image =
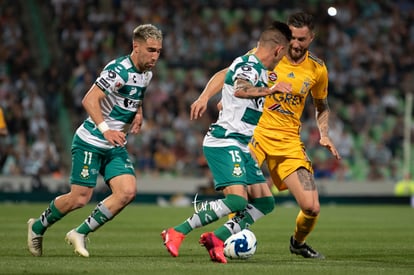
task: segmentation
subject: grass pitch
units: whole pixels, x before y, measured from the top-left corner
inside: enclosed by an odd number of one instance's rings
[[[414,274],[414,210],[408,206],[333,206],[323,205],[318,225],[307,242],[325,255],[326,260],[313,260],[290,254],[288,247],[298,209],[297,207],[285,207],[277,205],[275,211],[251,227],[258,239],[257,253],[249,260],[229,260],[227,265],[210,262],[206,249],[198,244],[200,234],[214,229],[225,220],[220,221],[201,229],[197,229],[188,235],[181,247],[179,257],[173,259],[165,249],[160,238],[160,232],[165,228],[178,224],[193,213],[193,208],[165,208],[152,205],[132,204],[113,220],[97,231],[89,235],[88,248],[91,258],[83,258],[75,255],[71,247],[64,242],[65,233],[75,227],[88,216],[95,205],[89,205],[70,214],[47,230],[44,241],[44,255],[40,257],[32,257],[26,249],[26,222],[29,217],[38,217],[48,204],[25,204],[0,204],[0,274],[169,274],[276,274],[403,274]]]

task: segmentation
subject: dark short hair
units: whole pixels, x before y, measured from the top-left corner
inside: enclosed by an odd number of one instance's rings
[[[285,44],[289,43],[292,37],[292,34],[290,29],[288,25],[282,22],[278,21],[273,21],[263,32],[260,37],[260,41],[265,42],[270,42],[270,41],[277,44]]]
[[[298,13],[294,13],[289,16],[287,22],[288,25],[291,26],[298,28],[307,27],[309,28],[309,30],[313,31],[315,26],[314,22],[313,15],[310,14],[305,12],[296,12]]]
[[[278,21],[273,21],[269,29],[276,29],[280,31],[286,38],[289,42],[292,38],[292,33],[288,25],[282,22]]]

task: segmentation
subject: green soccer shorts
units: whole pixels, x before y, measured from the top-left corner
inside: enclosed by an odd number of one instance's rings
[[[72,144],[72,167],[70,177],[70,183],[88,187],[94,187],[96,186],[98,174],[102,174],[106,183],[113,177],[125,174],[130,174],[135,176],[135,170],[132,162],[130,161],[128,153],[125,147],[115,147],[111,149],[105,149],[94,146],[85,142],[75,135]]]
[[[227,186],[238,184],[249,185],[259,183],[265,183],[266,180],[261,170],[249,152],[244,152],[238,146],[216,147],[209,147],[203,146],[203,151],[209,167],[212,173],[214,179],[215,189],[219,190]]]

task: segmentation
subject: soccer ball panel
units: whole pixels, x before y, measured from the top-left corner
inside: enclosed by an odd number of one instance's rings
[[[247,259],[251,257],[255,254],[257,246],[257,242],[256,237],[253,232],[247,229],[243,229],[243,230],[231,236],[225,241],[224,246],[224,254],[227,258],[234,259]]]

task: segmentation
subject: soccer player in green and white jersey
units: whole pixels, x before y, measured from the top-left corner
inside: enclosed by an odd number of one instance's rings
[[[248,144],[253,134],[254,129],[262,113],[264,97],[278,91],[288,93],[292,89],[290,84],[280,82],[268,89],[268,70],[272,70],[282,57],[286,54],[291,36],[291,32],[286,24],[276,21],[261,34],[259,39],[256,52],[236,58],[228,69],[222,91],[222,107],[217,122],[212,124],[204,139],[203,150],[214,179],[216,190],[222,190],[225,197],[211,202],[179,225],[165,230],[160,234],[168,251],[173,257],[177,257],[179,248],[186,235],[194,229],[207,225],[233,212],[239,212],[234,218],[214,231],[202,234],[199,243],[206,247],[212,261],[223,263],[227,262],[223,253],[224,241],[230,236],[253,224],[256,220],[271,212],[274,207],[274,198],[258,165],[249,153]],[[276,77],[276,73],[269,76]]]
[[[72,167],[70,179],[71,185],[70,192],[56,197],[38,219],[31,218],[28,222],[28,247],[31,254],[35,256],[41,256],[43,236],[47,229],[70,212],[86,205],[90,201],[99,173],[103,176],[106,183],[113,193],[99,203],[89,216],[76,228],[69,231],[66,235],[66,241],[74,247],[75,253],[87,258],[90,254],[86,248],[85,241],[86,236],[112,219],[135,198],[137,190],[135,171],[125,146],[127,133],[137,134],[141,128],[142,120],[142,103],[146,89],[152,77],[151,69],[155,66],[161,52],[163,36],[161,30],[150,24],[139,25],[134,29],[132,39],[132,50],[131,54],[116,59],[108,63],[90,89],[83,98],[82,103],[89,116],[77,130],[72,140]]]

